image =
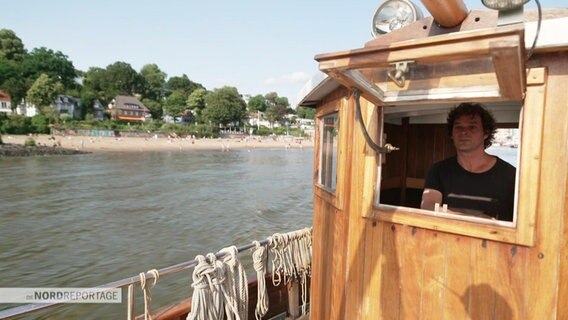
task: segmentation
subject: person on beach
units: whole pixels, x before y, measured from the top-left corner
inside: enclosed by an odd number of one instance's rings
[[[450,111],[447,118],[448,133],[454,144],[457,155],[436,163],[430,168],[427,174],[421,204],[421,209],[434,210],[437,203],[441,208],[445,203],[451,213],[471,215],[507,221],[513,221],[514,195],[516,168],[498,157],[489,154],[484,150],[492,144],[496,130],[496,122],[492,115],[483,105],[475,103],[461,103]]]

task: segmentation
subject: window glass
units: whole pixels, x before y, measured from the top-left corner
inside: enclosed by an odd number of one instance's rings
[[[492,146],[486,149],[487,153],[494,155],[509,163],[517,168],[518,166],[518,151],[520,139],[519,128],[508,129],[502,128],[497,130],[494,142]]]
[[[320,165],[319,163],[320,171],[319,181],[322,186],[330,191],[335,192],[337,181],[337,150],[339,126],[339,117],[338,112],[324,116],[321,120],[321,148]]]

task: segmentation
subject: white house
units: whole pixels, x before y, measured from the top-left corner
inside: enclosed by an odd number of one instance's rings
[[[32,117],[38,114],[39,114],[39,112],[36,106],[32,104],[29,104],[25,99],[21,99],[23,100],[16,106],[16,114],[21,115],[23,115],[27,117]]]

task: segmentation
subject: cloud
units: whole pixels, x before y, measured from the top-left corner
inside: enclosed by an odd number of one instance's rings
[[[309,78],[310,80],[311,75],[305,72],[294,72],[292,73],[283,75],[278,77],[274,77],[268,78],[264,80],[264,83],[270,85],[288,84],[292,84],[305,83]]]

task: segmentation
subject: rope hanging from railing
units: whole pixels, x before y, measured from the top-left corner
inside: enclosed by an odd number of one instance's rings
[[[308,278],[311,274],[311,227],[300,230],[284,234],[275,234],[268,239],[268,246],[273,257],[272,262],[272,280],[274,286],[278,286],[282,281],[287,284],[295,279],[300,282],[301,286],[302,310],[302,314],[306,314],[307,310],[307,304],[308,294],[307,286]]]
[[[210,253],[205,257],[199,254],[195,259],[199,262],[193,271],[193,285],[192,306],[191,311],[188,315],[187,320],[218,319],[236,320],[247,319],[248,307],[248,283],[246,274],[238,258],[238,249],[233,246],[219,250],[219,253],[226,253],[221,259],[217,259],[216,254]]]
[[[230,311],[235,309],[228,310],[227,305],[235,306],[237,311],[236,318],[247,319],[248,311],[248,282],[246,274],[238,257],[238,250],[236,246],[230,246],[232,247],[224,248],[218,252],[227,254],[221,259],[226,266],[226,271],[224,287],[227,292],[226,295],[225,311],[226,309],[227,320],[231,320],[233,319]]]
[[[152,269],[147,272],[153,275],[153,282],[150,288],[146,281],[146,277],[144,272],[140,273],[140,280],[141,288],[143,292],[144,300],[144,320],[152,320],[151,311],[151,293],[150,289],[155,286],[157,282],[159,277],[159,273],[157,269]]]
[[[218,288],[217,273],[214,265],[210,264],[203,255],[199,255],[194,259],[198,262],[194,269],[193,276],[192,275],[193,281],[192,285],[193,289],[192,300],[192,306],[191,311],[188,315],[187,320],[207,319],[218,319],[221,314],[222,307],[215,303],[218,299]]]
[[[266,287],[266,268],[267,260],[268,256],[266,247],[261,245],[257,240],[252,243],[256,246],[252,250],[253,267],[256,271],[258,284],[257,287],[257,302],[255,310],[255,319],[260,320],[268,311],[268,295]]]

